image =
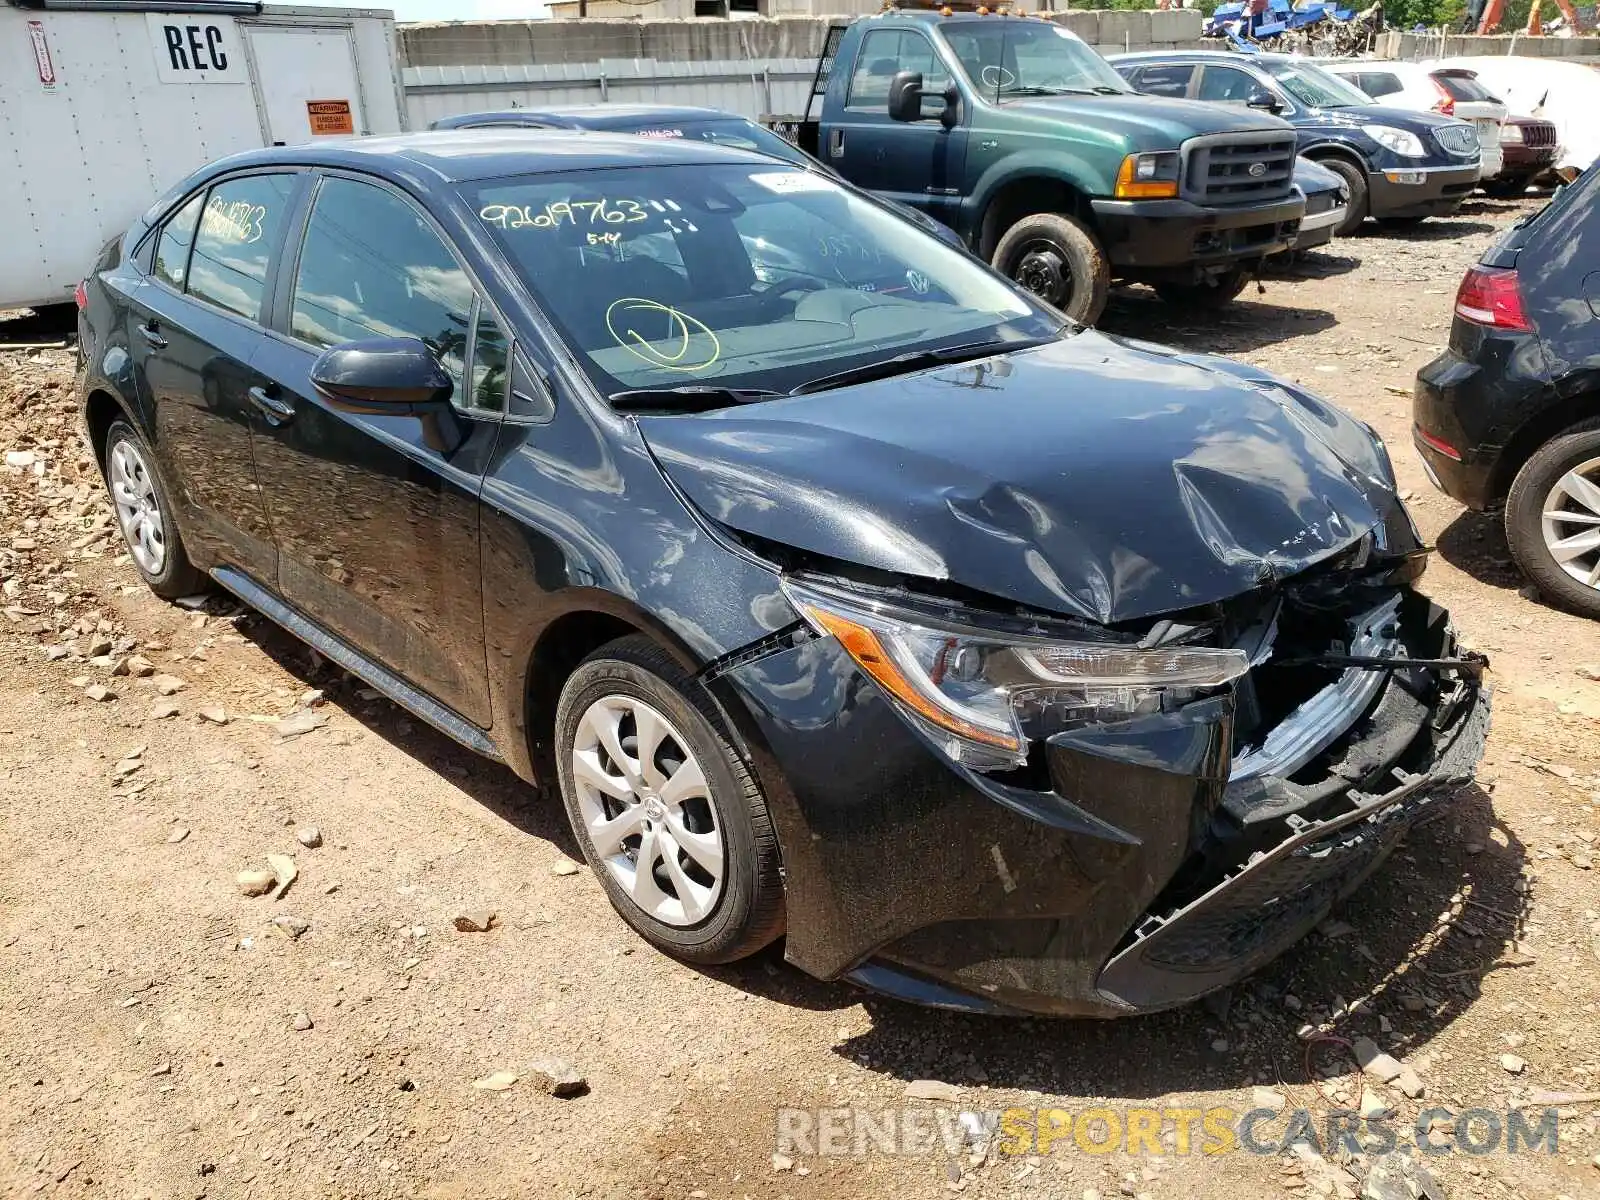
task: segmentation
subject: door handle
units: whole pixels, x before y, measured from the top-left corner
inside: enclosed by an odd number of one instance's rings
[[[168,340],[160,333],[156,322],[152,321],[147,324],[138,325],[137,330],[148,344],[155,349],[162,349],[168,346]]]
[[[271,390],[257,386],[249,389],[248,396],[252,406],[262,414],[269,425],[278,426],[286,423],[293,418],[296,410],[292,404],[278,396]]]
[[[830,131],[828,143],[830,157],[842,157],[844,150],[844,130],[840,128],[835,128]]]

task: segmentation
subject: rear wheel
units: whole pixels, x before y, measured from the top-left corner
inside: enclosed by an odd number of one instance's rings
[[[1544,596],[1562,607],[1590,617],[1600,617],[1600,420],[1578,426],[1544,444],[1524,465],[1513,483],[1505,509],[1506,538],[1515,560]]]
[[[727,963],[756,953],[782,933],[784,910],[777,841],[761,790],[734,749],[711,700],[668,653],[648,638],[637,634],[602,647],[581,664],[563,687],[555,719],[559,782],[572,827],[585,856],[619,915],[648,941],[670,955],[697,964]]]
[[[1159,283],[1153,286],[1162,300],[1176,307],[1197,311],[1206,310],[1226,304],[1237,298],[1251,282],[1252,272],[1242,267],[1235,267],[1223,273],[1211,276],[1193,284]]]
[[[1316,160],[1322,166],[1338,174],[1346,183],[1349,193],[1346,216],[1335,232],[1336,237],[1347,237],[1354,233],[1369,215],[1370,200],[1369,189],[1365,172],[1355,164],[1340,158],[1335,157]]]
[[[173,518],[167,490],[144,443],[129,422],[117,420],[108,429],[105,451],[105,478],[131,560],[153,593],[169,600],[203,591],[207,583],[204,575],[190,563]]]
[[[1109,264],[1094,235],[1076,219],[1062,214],[1041,213],[1024,217],[1010,228],[997,245],[992,260],[994,266],[1018,284],[1081,323],[1092,324],[1104,309],[1110,285]]]

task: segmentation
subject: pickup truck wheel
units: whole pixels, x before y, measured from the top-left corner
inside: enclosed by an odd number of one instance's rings
[[[1251,280],[1251,272],[1237,267],[1192,284],[1164,283],[1155,284],[1155,290],[1162,300],[1174,306],[1190,310],[1202,311],[1231,302],[1243,292]]]
[[[1507,499],[1504,518],[1509,549],[1518,564],[1546,599],[1570,611],[1593,618],[1600,617],[1600,419],[1576,425],[1537,450],[1518,472]]]
[[[1345,218],[1335,231],[1335,237],[1349,237],[1360,227],[1369,214],[1370,201],[1368,185],[1365,172],[1354,164],[1338,157],[1315,160],[1322,166],[1338,174],[1346,182],[1349,192],[1349,199]]]
[[[1109,265],[1093,234],[1075,219],[1061,214],[1044,213],[1027,216],[1013,225],[1001,239],[991,260],[994,266],[1027,290],[1081,323],[1093,324],[1105,306],[1110,283]]]

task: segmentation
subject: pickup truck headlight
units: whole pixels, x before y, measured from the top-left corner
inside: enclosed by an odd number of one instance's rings
[[[1156,712],[1242,677],[1250,667],[1243,650],[1192,646],[1143,647],[1129,642],[1078,640],[1040,636],[1020,627],[1016,632],[983,629],[889,605],[855,593],[785,580],[781,587],[789,600],[818,635],[834,637],[864,673],[874,680],[899,710],[953,761],[978,770],[999,770],[1026,763],[1030,742],[1067,729]]]
[[[1405,157],[1424,157],[1426,152],[1421,139],[1416,135],[1407,131],[1384,125],[1363,125],[1362,130],[1373,140],[1398,155]]]
[[[1176,151],[1130,154],[1121,163],[1113,194],[1119,199],[1170,198],[1178,196],[1180,161]]]

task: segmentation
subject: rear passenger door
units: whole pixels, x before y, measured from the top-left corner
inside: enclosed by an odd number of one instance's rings
[[[278,416],[262,416],[256,432],[259,473],[279,551],[277,589],[285,600],[365,655],[481,728],[489,724],[478,541],[478,493],[505,406],[508,336],[436,226],[412,199],[375,180],[331,173],[319,178],[303,229],[287,252],[269,333],[255,364],[271,380],[269,399]],[[419,337],[433,350],[457,387],[452,403],[405,410],[357,409],[321,395],[311,382],[312,365],[325,349],[355,340]]]
[[[250,436],[250,390],[264,382],[249,366],[264,338],[260,323],[280,248],[303,176],[291,170],[227,178],[192,194],[167,217],[148,252],[148,283],[131,294],[129,337],[137,389],[156,453],[175,494],[171,497],[191,558],[201,566],[231,565],[260,580],[271,581],[276,569],[274,544],[255,474]]]
[[[1139,92],[1151,95],[1180,99],[1188,97],[1196,70],[1195,65],[1183,63],[1157,63],[1134,69],[1126,73],[1130,83]]]

